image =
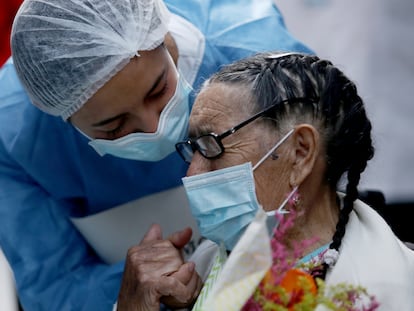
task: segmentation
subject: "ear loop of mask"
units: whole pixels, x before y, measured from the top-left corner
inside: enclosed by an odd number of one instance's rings
[[[294,129],[291,129],[282,139],[265,154],[254,166],[253,169],[253,171],[265,161],[280,145],[287,140],[294,131]]]
[[[76,126],[72,124],[72,125],[79,133],[90,141],[94,139],[89,136]]]
[[[281,204],[278,209],[272,211],[266,212],[267,217],[268,215],[267,222],[267,226],[272,239],[274,233],[277,228],[279,224],[279,220],[277,219],[276,214],[287,214],[290,212],[284,208],[286,205],[292,198],[297,192],[298,188],[296,185],[286,198]]]
[[[285,214],[290,212],[284,209],[286,205],[292,198],[297,191],[299,186],[295,186],[286,198],[276,210],[265,212],[267,216],[266,222],[269,233],[272,238],[275,230],[279,224],[279,220],[276,218],[276,214]],[[291,129],[279,142],[275,145],[256,163],[252,169],[253,171],[259,167],[275,150],[291,136],[295,129]]]

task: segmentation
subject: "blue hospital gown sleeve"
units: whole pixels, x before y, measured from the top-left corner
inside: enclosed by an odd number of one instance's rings
[[[19,281],[17,290],[22,305],[25,310],[111,310],[116,299],[123,267],[123,263],[112,265],[106,265],[99,260],[88,246],[82,237],[73,227],[65,212],[67,203],[55,201],[14,163],[5,157],[5,152],[1,149],[0,158],[0,217],[2,224],[0,228],[1,246],[8,259],[12,263],[15,276]]]

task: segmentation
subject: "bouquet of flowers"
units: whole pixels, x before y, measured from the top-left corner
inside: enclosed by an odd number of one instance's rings
[[[342,283],[328,286],[323,279],[319,277],[324,265],[334,265],[338,257],[338,251],[327,249],[308,262],[301,262],[300,259],[303,255],[303,251],[317,241],[314,239],[295,243],[288,248],[282,241],[287,231],[292,227],[296,216],[294,211],[283,216],[277,215],[279,222],[278,228],[269,236],[266,221],[267,215],[260,210],[230,255],[226,260],[223,249],[216,258],[216,263],[192,311],[222,310],[229,311],[306,311],[311,310],[366,311],[375,311],[379,305],[375,299],[364,287]]]

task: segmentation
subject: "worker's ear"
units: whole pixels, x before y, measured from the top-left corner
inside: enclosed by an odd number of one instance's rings
[[[292,158],[292,169],[290,177],[290,183],[291,187],[299,185],[307,178],[314,168],[320,149],[320,137],[318,132],[312,125],[306,124],[301,124],[296,126],[291,138],[291,146],[293,149],[291,154]]]
[[[177,45],[174,39],[170,33],[168,31],[167,34],[165,36],[164,43],[174,62],[177,67],[178,61],[179,53]]]

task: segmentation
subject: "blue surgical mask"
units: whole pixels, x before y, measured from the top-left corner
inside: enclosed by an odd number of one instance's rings
[[[224,243],[227,250],[232,250],[242,234],[254,218],[259,208],[262,208],[258,202],[256,195],[253,171],[267,158],[292,134],[293,130],[290,130],[253,168],[250,162],[188,177],[182,179],[186,192],[193,217],[197,220],[198,225],[201,235],[217,243]],[[269,229],[273,230],[278,224],[274,213],[284,213],[283,208],[287,200],[285,200],[277,210],[268,213],[269,217],[268,222]]]
[[[118,157],[135,160],[146,161],[157,161],[161,160],[175,151],[175,143],[185,138],[188,130],[189,110],[189,95],[191,88],[182,76],[178,75],[177,85],[175,93],[163,110],[160,115],[157,131],[154,133],[132,133],[115,140],[94,139],[88,143],[102,156],[106,154],[110,154]]]

